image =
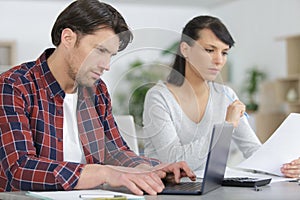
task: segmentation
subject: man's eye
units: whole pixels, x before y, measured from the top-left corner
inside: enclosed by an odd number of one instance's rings
[[[209,53],[211,53],[215,51],[212,49],[205,49],[205,51],[207,51]]]
[[[107,51],[103,48],[97,48],[98,52],[101,53],[105,53]]]

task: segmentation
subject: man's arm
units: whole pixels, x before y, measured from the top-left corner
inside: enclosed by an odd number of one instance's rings
[[[66,190],[73,189],[77,183],[83,165],[74,163],[62,162],[56,161],[50,157],[57,157],[60,152],[56,149],[59,142],[55,136],[47,135],[46,130],[41,134],[43,141],[39,144],[35,141],[38,133],[31,130],[43,124],[37,123],[47,123],[39,119],[38,113],[32,102],[37,101],[36,94],[31,94],[27,91],[32,90],[28,84],[20,84],[16,86],[7,79],[0,82],[0,156],[1,166],[0,164],[1,178],[0,189],[9,191],[18,190]],[[40,155],[43,150],[44,154]]]
[[[161,163],[157,159],[149,158],[143,156],[139,156],[137,155],[131,150],[129,148],[125,142],[119,131],[118,127],[115,125],[115,121],[111,113],[106,119],[104,122],[104,126],[105,128],[106,126],[105,124],[111,124],[107,127],[111,127],[108,129],[104,129],[105,133],[106,149],[105,154],[106,158],[105,160],[105,164],[122,166],[131,167],[135,167],[138,165],[143,164],[151,166],[155,166]]]
[[[141,156],[136,155],[133,151],[130,150],[120,133],[113,116],[112,111],[111,100],[106,86],[104,82],[100,79],[96,92],[98,100],[96,104],[96,108],[98,111],[101,122],[104,129],[105,139],[105,164],[111,165],[131,167],[134,167],[141,164],[144,164],[152,166],[158,165],[161,162],[156,159],[148,158]]]

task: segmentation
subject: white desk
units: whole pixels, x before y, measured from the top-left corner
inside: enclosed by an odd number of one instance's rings
[[[145,196],[146,200],[189,200],[216,200],[220,199],[225,200],[232,200],[236,199],[241,200],[270,200],[268,199],[277,200],[291,200],[300,199],[300,186],[295,182],[278,182],[262,187],[262,191],[256,191],[252,188],[227,187],[221,187],[204,195],[190,196],[167,195],[149,196]],[[4,192],[0,194],[0,199],[7,200],[22,200],[35,199],[37,198],[30,197],[25,195],[25,192]]]

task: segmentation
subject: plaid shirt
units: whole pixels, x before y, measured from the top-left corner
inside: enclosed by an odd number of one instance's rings
[[[49,68],[46,60],[55,49],[48,49],[34,62],[30,62],[17,66],[2,74],[0,78],[0,157],[1,161],[0,166],[0,191],[35,190],[70,190],[74,188],[77,183],[84,164],[65,162],[63,158],[63,103],[65,95],[58,82],[56,81]],[[116,124],[112,114],[111,101],[106,86],[101,79],[94,89],[90,88],[78,87],[78,92],[77,115],[79,133],[87,163],[94,163],[127,166],[134,167],[142,163],[153,165],[157,165],[159,161],[152,159],[138,156],[130,150],[120,135]]]

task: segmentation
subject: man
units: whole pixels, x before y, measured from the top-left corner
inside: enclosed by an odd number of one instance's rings
[[[194,180],[195,176],[185,162],[181,162],[170,164],[162,164],[157,160],[138,156],[130,150],[120,135],[112,114],[111,102],[106,86],[103,81],[99,78],[105,70],[109,70],[109,63],[112,56],[125,48],[132,39],[132,35],[123,17],[111,6],[96,0],[79,0],[70,4],[58,17],[53,27],[51,35],[55,49],[48,49],[35,61],[19,65],[2,74],[0,80],[0,156],[1,160],[0,171],[0,191],[35,190],[64,190],[93,188],[105,183],[114,186],[125,186],[135,194],[142,195],[144,191],[153,195],[162,190],[164,186],[161,180],[169,173],[173,173],[176,183],[183,176],[187,176]]]

